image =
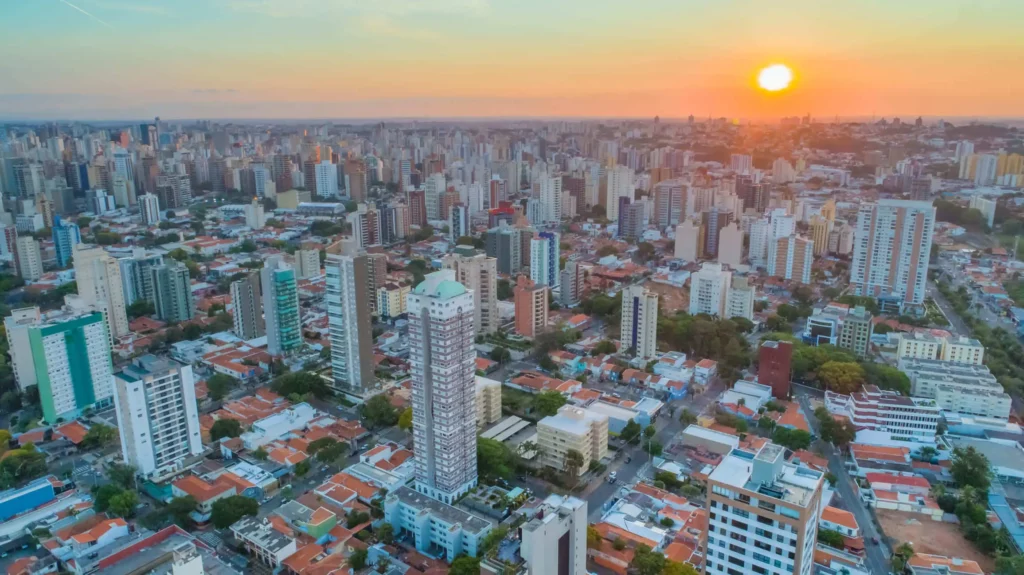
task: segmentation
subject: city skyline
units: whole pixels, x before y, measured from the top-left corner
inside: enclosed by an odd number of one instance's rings
[[[0,62],[0,118],[102,120],[137,118],[307,119],[316,118],[547,118],[552,117],[683,118],[689,115],[762,120],[807,113],[822,118],[921,115],[946,118],[1011,117],[1020,112],[1014,98],[1024,91],[1024,79],[1005,73],[1024,44],[1012,25],[1024,15],[1024,4],[993,1],[963,9],[953,2],[905,2],[892,6],[873,1],[849,6],[823,6],[804,0],[769,6],[739,1],[715,6],[649,1],[627,7],[593,5],[572,1],[551,6],[481,0],[447,0],[425,4],[396,0],[365,6],[356,3],[266,0],[163,1],[45,0],[4,4],[0,9],[0,46],[19,57]],[[796,77],[791,88],[772,93],[756,88],[757,72],[774,63],[790,65]]]

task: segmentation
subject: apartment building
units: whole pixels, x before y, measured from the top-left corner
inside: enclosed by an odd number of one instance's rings
[[[836,343],[837,347],[851,351],[855,354],[862,357],[867,355],[873,330],[872,314],[863,307],[858,306],[849,312],[842,323]]]
[[[517,333],[524,337],[531,338],[535,337],[547,329],[549,305],[548,303],[550,291],[546,285],[539,285],[526,276],[520,276],[514,288],[515,326]]]
[[[358,248],[357,242],[347,238],[328,247],[325,263],[326,288],[325,299],[327,306],[329,335],[331,342],[331,352],[333,388],[360,398],[376,386],[373,359],[372,308],[369,300],[376,295],[370,286],[371,265],[368,256]]]
[[[475,380],[476,385],[477,427],[481,428],[498,422],[502,418],[501,382],[476,375]]]
[[[565,470],[565,456],[568,451],[575,450],[583,456],[583,462],[578,472],[586,471],[591,461],[599,461],[607,455],[608,447],[608,417],[580,407],[566,405],[561,407],[556,415],[546,417],[538,422],[537,427],[538,437],[537,441],[540,452],[540,463],[559,470]]]
[[[715,262],[703,262],[700,269],[691,275],[690,282],[690,292],[689,311],[690,315],[705,314],[721,317],[731,317],[726,315],[727,294],[732,282],[732,272],[725,269],[721,263]]]
[[[749,283],[748,277],[733,277],[731,284],[726,294],[725,311],[722,317],[729,318],[741,317],[753,322],[754,314],[755,287]]]
[[[905,358],[918,359],[930,359],[934,360],[939,358],[945,342],[943,338],[924,332],[914,332],[912,333],[902,333],[898,335],[897,357],[899,361]]]
[[[985,349],[979,340],[962,336],[947,338],[942,348],[939,359],[946,361],[976,365],[982,365],[984,357]]]
[[[520,555],[525,562],[528,570],[526,575],[587,575],[586,559],[587,553],[587,502],[572,496],[552,495],[545,499],[536,515],[521,527],[522,540]]]
[[[411,291],[411,287],[407,285],[401,285],[393,283],[388,283],[378,288],[376,293],[378,314],[385,318],[392,318],[400,316],[406,312],[406,298]]]
[[[621,320],[620,341],[623,349],[632,349],[636,357],[647,359],[653,357],[656,351],[657,339],[658,304],[658,294],[639,285],[631,285],[623,290],[621,310]]]
[[[880,200],[876,203],[865,203],[860,206],[854,234],[853,255],[850,268],[850,283],[855,295],[877,297],[896,296],[902,304],[918,306],[923,304],[934,229],[936,209],[930,201],[892,200]]]
[[[1008,418],[1011,408],[1011,399],[986,366],[958,363],[927,359],[903,358],[898,365],[911,381],[911,396],[923,398],[934,399],[940,409],[964,415],[994,418],[1004,420]]]
[[[470,256],[453,254],[442,258],[442,268],[455,270],[456,281],[462,284],[473,293],[475,306],[474,329],[477,334],[486,335],[496,332],[499,326],[497,287],[497,259],[480,253]]]
[[[890,433],[894,437],[918,437],[928,439],[934,438],[942,410],[936,400],[903,396],[896,391],[882,390],[873,385],[865,385],[862,392],[854,393],[847,396],[827,391],[825,395],[826,406],[830,413],[847,416],[857,430],[863,429]]]
[[[243,278],[231,283],[233,330],[238,337],[246,341],[265,336],[265,327],[263,313],[263,305],[259,272],[251,271]]]
[[[757,453],[735,449],[725,456],[708,478],[709,509],[709,526],[704,535],[705,573],[717,575],[782,575],[787,574],[810,575],[814,570],[814,556],[824,479],[821,472],[787,463],[784,458],[785,448],[768,442]]]

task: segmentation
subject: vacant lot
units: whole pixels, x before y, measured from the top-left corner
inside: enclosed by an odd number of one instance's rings
[[[894,541],[893,548],[904,542],[910,542],[916,552],[976,560],[985,572],[992,572],[995,567],[994,560],[979,551],[961,535],[957,525],[949,523],[931,521],[923,516],[907,513],[885,510],[877,510],[877,517],[885,534]]]
[[[658,294],[660,307],[666,314],[673,315],[678,311],[688,311],[689,307],[689,291],[685,289],[651,281],[644,283],[644,287]]]

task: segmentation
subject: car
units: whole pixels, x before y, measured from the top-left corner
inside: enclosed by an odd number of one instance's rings
[[[627,456],[625,460],[625,464],[626,462],[627,464],[631,462],[632,458],[631,456]]]
[[[608,478],[608,482],[611,483],[615,483],[615,482],[617,478],[617,471],[613,471],[609,473]]]
[[[877,537],[873,537],[872,536],[871,541],[873,545],[877,545],[879,544],[879,540]]]

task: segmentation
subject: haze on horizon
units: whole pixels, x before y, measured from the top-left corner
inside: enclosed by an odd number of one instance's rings
[[[630,4],[531,0],[379,0],[373,3],[350,0],[8,0],[0,3],[0,47],[7,56],[0,62],[0,119],[240,118],[543,117],[724,117],[767,120],[808,113],[816,117],[927,116],[948,117],[1014,117],[1023,115],[1024,75],[1014,73],[1024,46],[1018,23],[1024,20],[1024,1],[984,0],[970,4],[948,0],[861,1],[841,4],[808,0],[756,1],[641,0]],[[791,66],[796,77],[789,89],[771,93],[756,88],[757,71],[773,62]]]

